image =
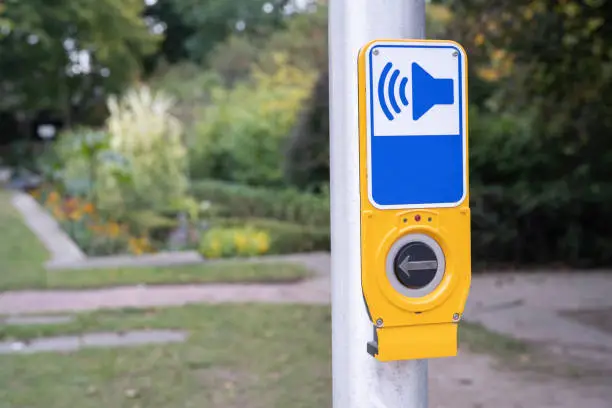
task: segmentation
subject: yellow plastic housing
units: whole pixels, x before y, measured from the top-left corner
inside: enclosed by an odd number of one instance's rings
[[[471,248],[469,195],[456,207],[400,210],[378,209],[371,204],[368,197],[367,168],[366,78],[365,63],[366,51],[372,46],[372,42],[361,50],[359,57],[359,95],[361,230],[361,267],[363,293],[373,324],[378,321],[383,323],[376,327],[376,335],[368,349],[378,360],[385,361],[453,356],[457,354],[457,323],[466,303],[471,279]],[[405,235],[413,233],[425,234],[436,240],[442,249],[445,257],[445,271],[441,282],[430,294],[418,298],[410,298],[396,291],[388,280],[385,268],[388,251],[396,240]]]

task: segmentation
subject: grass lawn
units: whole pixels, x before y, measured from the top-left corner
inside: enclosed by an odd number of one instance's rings
[[[48,259],[48,252],[23,222],[20,215],[10,202],[10,193],[0,190],[0,290],[15,290],[31,288],[46,289],[107,287],[112,286],[138,284],[170,284],[193,283],[232,282],[291,282],[310,276],[311,272],[301,265],[285,263],[260,263],[233,261],[206,264],[166,267],[119,268],[95,270],[78,270],[46,272],[43,266],[44,261]]]
[[[331,399],[330,344],[330,319],[329,306],[233,304],[229,305],[192,305],[183,307],[159,309],[128,309],[80,314],[72,323],[44,326],[0,326],[0,338],[32,339],[37,337],[100,331],[123,331],[131,329],[184,329],[190,332],[189,340],[183,344],[155,345],[135,348],[87,349],[68,354],[48,353],[25,355],[0,356],[0,407],[61,408],[72,406],[83,408],[134,407],[160,408],[173,407],[241,408],[288,407],[329,407]],[[460,343],[478,352],[489,352],[501,357],[516,357],[526,350],[519,343],[488,332],[484,328],[462,322],[460,326]]]
[[[81,288],[104,287],[144,283],[152,285],[157,284],[215,283],[260,282],[274,283],[287,282],[295,282],[311,275],[310,271],[301,265],[286,263],[268,263],[260,262],[233,261],[227,262],[166,267],[150,267],[118,268],[94,270],[77,270],[48,272],[46,288]]]
[[[0,189],[0,290],[15,288],[40,287],[45,285],[46,274],[42,265],[48,258],[48,253],[42,244],[23,222],[20,215],[12,205],[10,199],[10,193]]]
[[[287,305],[242,305],[198,306],[156,310],[127,310],[86,314],[75,323],[43,329],[44,334],[79,333],[84,331],[159,328],[183,328],[191,331],[188,343],[115,349],[89,349],[67,355],[50,353],[27,355],[0,356],[0,407],[63,408],[69,406],[83,408],[129,407],[166,408],[190,407],[293,408],[329,407],[331,399],[330,346],[330,316],[328,307]],[[24,327],[20,337],[37,336],[36,329]]]
[[[515,359],[518,357],[530,355],[533,351],[529,344],[519,340],[500,334],[491,331],[482,325],[475,323],[469,323],[464,321],[460,323],[459,330],[459,343],[467,346],[475,352],[492,354],[497,356],[504,360]]]

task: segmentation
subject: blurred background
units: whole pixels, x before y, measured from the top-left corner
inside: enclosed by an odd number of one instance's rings
[[[0,407],[193,407],[303,407],[330,406],[329,229],[328,1],[318,0],[0,0],[0,223]],[[605,271],[612,263],[612,2],[604,0],[434,1],[427,2],[427,38],[457,40],[469,54],[470,166],[474,283],[461,333],[461,357],[431,362],[432,407],[612,407],[612,275]]]

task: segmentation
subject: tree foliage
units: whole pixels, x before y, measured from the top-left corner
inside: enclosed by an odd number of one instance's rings
[[[285,179],[291,184],[303,189],[319,188],[318,184],[325,183],[329,178],[330,165],[329,148],[329,82],[328,71],[324,70],[319,76],[309,99],[305,104],[307,108],[302,111],[289,139],[286,149],[283,169]]]
[[[277,186],[282,184],[282,151],[304,99],[308,96],[315,78],[313,73],[289,65],[285,54],[277,54],[271,56],[276,66],[274,70],[266,71],[257,66],[253,66],[250,80],[238,82],[232,89],[220,87],[212,91],[212,104],[203,110],[195,127],[192,142],[191,176],[201,178],[212,178],[240,182],[245,184]]]
[[[268,35],[260,37],[251,37],[240,34],[233,34],[225,41],[217,45],[213,50],[214,57],[210,61],[210,68],[220,76],[229,87],[237,81],[247,78],[253,65],[257,65],[262,69],[268,72],[276,70],[276,64],[271,56],[275,54],[282,53],[286,56],[288,64],[305,70],[316,71],[327,69],[327,7],[319,6],[314,10],[308,11],[290,16],[286,18],[284,27],[276,30]]]
[[[45,109],[56,111],[60,108],[68,120],[74,106],[85,107],[93,99],[100,98],[103,102],[105,93],[119,91],[128,83],[138,77],[143,56],[155,50],[157,38],[149,30],[141,16],[144,6],[142,0],[72,0],[68,2],[56,0],[6,0],[1,11],[0,60],[0,110],[28,112]]]
[[[532,112],[535,117],[531,128],[536,139],[531,142],[530,157],[541,157],[529,169],[522,165],[523,177],[538,180],[557,180],[562,177],[568,183],[575,183],[579,186],[605,181],[603,175],[612,163],[611,148],[612,116],[608,113],[612,102],[612,2],[600,0],[566,1],[553,2],[540,0],[509,1],[492,3],[481,0],[469,0],[454,3],[456,18],[455,30],[467,44],[470,52],[496,70],[497,75],[488,75],[497,88],[489,106],[495,111]],[[545,158],[537,151],[546,152]]]
[[[261,37],[269,34],[274,29],[282,25],[284,21],[284,10],[287,0],[161,0],[147,10],[148,16],[164,23],[167,27],[166,38],[160,52],[169,62],[176,62],[186,58],[199,63],[209,62],[212,49],[232,34],[238,34],[250,38]]]
[[[540,262],[554,259],[575,264],[587,261],[594,265],[609,262],[612,243],[602,226],[612,223],[612,184],[606,175],[612,165],[612,117],[609,110],[612,105],[612,2],[603,0],[571,0],[549,1],[539,0],[503,1],[466,0],[450,3],[454,15],[449,36],[459,39],[468,49],[472,77],[488,84],[488,96],[474,100],[479,110],[471,109],[471,171],[472,175],[475,237],[488,236],[478,255],[522,262]]]

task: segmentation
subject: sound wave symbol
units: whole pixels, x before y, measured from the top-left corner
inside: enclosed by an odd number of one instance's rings
[[[385,96],[385,84],[387,77],[394,65],[389,61],[385,66],[381,74],[378,85],[378,98],[383,112],[389,121],[393,121],[394,117],[387,104]],[[399,70],[395,69],[390,79],[387,90],[389,102],[396,114],[401,114],[401,109],[396,98],[395,91],[398,78],[400,74]],[[406,94],[408,79],[403,77],[399,85],[399,94],[401,101],[404,106],[408,106],[408,101]]]

